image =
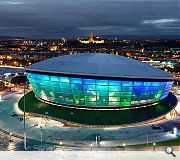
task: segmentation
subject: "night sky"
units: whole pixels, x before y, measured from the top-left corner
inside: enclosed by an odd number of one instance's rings
[[[65,37],[70,38],[85,37],[89,36],[89,32],[93,31],[95,35],[175,35],[179,34],[180,23],[179,12],[179,0],[0,0],[0,35],[5,36],[20,36],[32,38],[52,38]]]

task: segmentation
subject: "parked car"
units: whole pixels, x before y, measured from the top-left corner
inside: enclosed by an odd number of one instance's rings
[[[157,125],[152,125],[152,129],[155,130],[163,130],[163,128],[161,126]]]
[[[180,122],[177,122],[176,125],[178,127],[180,127]]]

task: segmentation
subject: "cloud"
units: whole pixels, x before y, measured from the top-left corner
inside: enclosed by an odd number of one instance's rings
[[[179,17],[177,0],[73,0],[4,0],[0,0],[0,35],[12,35],[41,38],[58,38],[62,36],[64,37],[73,38],[81,37],[89,35],[89,31],[93,31],[95,35],[112,34],[123,35],[132,34],[136,35],[147,34],[155,34],[159,35],[166,34],[177,34],[179,25],[177,21]]]
[[[0,5],[20,5],[25,3],[18,1],[17,1],[2,1],[1,0]]]
[[[80,30],[95,31],[100,31],[107,30],[107,31],[111,30],[118,31],[116,30],[127,31],[133,31],[138,30],[136,28],[132,28],[127,26],[83,26],[85,27],[81,27],[77,28]]]
[[[172,1],[170,2],[175,1],[177,0],[98,0],[96,1],[107,2],[113,2],[111,1],[116,2],[124,2],[122,1],[128,2],[126,1],[135,2],[133,1],[141,2],[145,1],[148,2],[146,1],[151,2],[168,2]]]
[[[84,30],[90,30],[94,31],[103,30],[107,30],[119,27],[117,26],[83,26],[85,27],[80,27],[77,29]]]
[[[163,19],[149,20],[143,20],[143,22],[141,23],[148,24],[155,24],[168,23],[178,22],[178,19],[174,18],[165,18]]]

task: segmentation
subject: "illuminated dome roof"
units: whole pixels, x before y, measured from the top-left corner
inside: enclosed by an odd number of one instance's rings
[[[36,63],[26,68],[26,71],[33,72],[41,72],[45,73],[70,75],[89,76],[99,77],[120,78],[137,78],[142,79],[140,78],[147,79],[163,79],[172,80],[173,78],[172,76],[157,68],[151,66],[151,65],[129,58],[121,56],[117,56],[109,54],[86,53],[85,53],[79,53],[81,54],[67,55],[49,59],[47,60]]]

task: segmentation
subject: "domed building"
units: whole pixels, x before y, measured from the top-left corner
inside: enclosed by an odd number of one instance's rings
[[[128,109],[146,107],[153,104],[158,103],[166,99],[173,84],[173,77],[159,69],[133,59],[121,56],[116,56],[108,54],[84,53],[80,54],[61,56],[34,64],[26,68],[26,73],[35,95],[38,99],[51,104],[66,107],[82,109],[97,109],[101,110],[116,109]]]

